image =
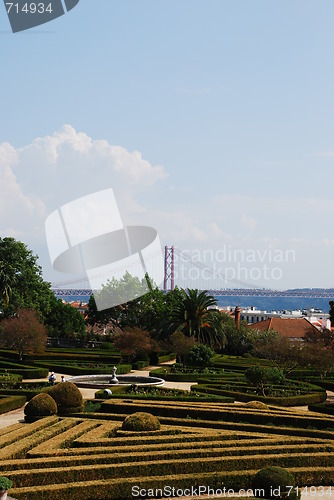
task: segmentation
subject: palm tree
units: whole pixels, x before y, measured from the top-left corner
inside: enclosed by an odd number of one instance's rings
[[[185,335],[193,338],[198,342],[204,343],[213,347],[217,347],[221,346],[223,341],[222,326],[219,320],[219,311],[209,308],[218,304],[214,297],[209,295],[204,291],[199,292],[197,289],[189,289],[186,291],[181,288],[179,298],[172,312],[170,324],[170,331],[175,332],[181,331]]]

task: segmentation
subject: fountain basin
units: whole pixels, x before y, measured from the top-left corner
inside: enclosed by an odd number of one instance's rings
[[[65,381],[71,382],[82,388],[111,389],[111,387],[136,385],[141,386],[162,386],[166,380],[159,378],[155,377],[130,375],[117,375],[117,383],[111,381],[114,375],[105,374],[100,375],[86,375],[70,377]]]

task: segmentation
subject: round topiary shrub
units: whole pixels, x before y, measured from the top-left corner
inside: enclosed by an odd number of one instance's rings
[[[248,401],[245,406],[249,407],[250,408],[256,409],[269,410],[269,406],[264,403],[260,401]]]
[[[57,405],[59,415],[63,416],[68,414],[82,412],[83,410],[83,400],[82,395],[80,391],[76,385],[70,382],[63,382],[65,383],[60,383],[50,388],[47,392],[55,401]]]
[[[44,417],[53,415],[57,414],[57,404],[51,396],[46,393],[40,393],[32,398],[25,407],[24,411],[25,415],[25,421],[32,422]]]
[[[297,495],[296,491],[291,489],[295,484],[294,476],[287,470],[277,466],[270,466],[261,470],[253,477],[252,484],[253,493],[257,498],[276,499],[284,499],[295,500],[300,497],[300,493]]]
[[[131,431],[154,431],[160,429],[160,422],[156,417],[149,413],[142,412],[138,412],[131,415],[127,416],[123,422],[122,426],[122,430]]]

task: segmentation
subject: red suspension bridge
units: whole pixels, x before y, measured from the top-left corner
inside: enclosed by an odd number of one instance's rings
[[[186,252],[180,250],[173,246],[165,246],[164,273],[164,280],[162,285],[165,292],[172,290],[177,286],[185,288],[196,288],[202,290],[207,290],[211,295],[218,296],[226,296],[269,297],[314,298],[323,298],[334,299],[334,288],[329,289],[317,288],[280,290],[265,288],[250,282],[241,280],[229,275],[222,269],[218,269],[214,266],[209,266],[202,262],[197,258],[193,258]],[[51,284],[54,292],[58,297],[75,296],[89,297],[93,291],[90,287],[86,275],[83,275],[69,281]],[[124,268],[124,274],[128,270]]]

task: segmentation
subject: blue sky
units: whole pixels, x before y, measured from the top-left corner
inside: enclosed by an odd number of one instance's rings
[[[333,132],[334,78],[333,52],[334,40],[334,5],[332,1],[288,0],[273,2],[258,0],[81,0],[72,11],[54,21],[33,30],[12,34],[3,4],[0,10],[1,77],[0,86],[0,236],[10,235],[25,242],[39,257],[46,278],[54,281],[58,279],[49,261],[43,223],[49,213],[64,203],[103,188],[113,187],[125,222],[153,226],[158,230],[162,244],[172,244],[197,256],[202,252],[208,265],[216,264],[215,253],[227,248],[244,253],[245,261],[252,251],[256,257],[240,275],[235,260],[230,258],[217,266],[235,269],[235,277],[256,285],[276,288],[334,286],[332,259],[334,240],[332,232],[334,211],[333,188],[334,144]],[[281,272],[267,277],[251,270],[263,266],[263,259],[269,269],[279,267]],[[282,262],[272,262],[269,251],[282,255]],[[287,251],[294,251],[294,259],[284,259]]]

